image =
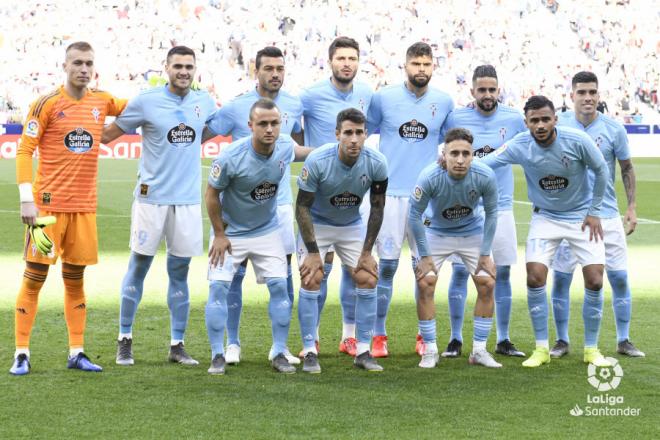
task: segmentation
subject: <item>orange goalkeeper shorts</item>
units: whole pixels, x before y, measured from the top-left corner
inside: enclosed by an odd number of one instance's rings
[[[60,257],[64,263],[84,266],[96,264],[98,260],[98,241],[96,223],[96,213],[76,213],[40,211],[38,216],[56,216],[57,222],[44,228],[45,233],[50,237],[54,244],[52,251],[49,255],[44,255],[39,252],[31,239],[28,231],[26,230],[24,253],[24,259],[30,262],[53,265]]]

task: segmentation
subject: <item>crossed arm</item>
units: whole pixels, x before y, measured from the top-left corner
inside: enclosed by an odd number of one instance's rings
[[[627,225],[626,232],[628,236],[635,231],[637,223],[636,210],[636,177],[631,158],[624,160],[619,160],[623,185],[626,194],[628,207],[625,215],[623,221],[625,228]]]

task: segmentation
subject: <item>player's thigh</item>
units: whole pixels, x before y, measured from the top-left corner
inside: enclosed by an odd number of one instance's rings
[[[457,237],[438,236],[427,232],[426,234],[428,250],[433,260],[435,268],[439,272],[442,266],[446,260],[459,251],[462,245]]]
[[[517,260],[517,238],[515,220],[512,210],[498,211],[498,222],[492,245],[492,252],[494,263],[499,266],[510,266],[516,264]]]
[[[330,252],[334,252],[334,237],[331,230],[325,227],[327,225],[320,225],[314,224],[314,233],[321,260],[324,263],[326,255]],[[298,262],[298,268],[302,265],[309,253],[304,243],[304,241],[300,233],[299,233],[296,240],[296,255]]]
[[[208,267],[207,278],[210,281],[226,281],[231,282],[234,275],[243,261],[248,257],[250,242],[247,238],[228,237],[231,244],[232,253],[226,252],[224,256],[224,260],[222,265],[219,264],[214,266],[212,266],[209,261]],[[212,227],[209,239],[209,247],[213,241],[214,237]]]
[[[622,222],[620,217],[608,219],[603,219],[602,224],[604,233],[604,237],[606,269],[616,271],[627,270],[627,246],[626,237]]]
[[[340,259],[343,265],[353,268],[356,267],[361,254],[364,242],[364,238],[365,230],[364,226],[360,224],[360,225],[341,227],[333,227],[335,239],[334,244],[335,252]]]
[[[252,264],[258,283],[264,283],[269,278],[287,278],[287,265],[285,249],[280,239],[280,232],[278,229],[261,236],[248,238],[249,248],[248,257]]]
[[[526,249],[525,253],[526,263],[540,263],[549,268],[557,248],[564,237],[565,239],[565,227],[569,223],[558,222],[539,215],[534,214],[532,218],[526,244]]]
[[[48,255],[44,255],[39,252],[29,233],[29,229],[25,228],[24,249],[24,259],[29,262],[50,265],[55,265],[61,254],[62,245],[65,240],[65,234],[68,227],[69,218],[67,213],[63,213],[46,211],[40,211],[38,216],[54,216],[56,219],[56,223],[44,227],[44,231],[53,242],[53,246],[51,251]]]
[[[577,259],[574,253],[566,240],[562,240],[556,251],[551,264],[551,268],[556,271],[567,273],[573,273],[578,263]]]
[[[202,255],[203,251],[203,238],[201,204],[193,204],[191,205],[174,205],[169,207],[164,227],[164,233],[166,241],[168,253],[180,257],[190,257]]]
[[[60,254],[62,262],[74,265],[84,266],[96,264],[98,261],[98,243],[96,217],[96,213],[67,213],[68,221],[67,227],[63,237]]]
[[[278,205],[277,209],[278,221],[281,239],[285,249],[286,254],[289,255],[295,253],[296,249],[293,220],[293,208],[291,204],[286,204],[284,205]]]
[[[482,241],[482,235],[472,235],[474,236],[462,237],[451,237],[457,240],[456,245],[461,247],[454,255],[460,257],[462,262],[470,274],[476,276],[491,276],[483,270],[476,273],[477,264],[480,256],[480,252]]]
[[[565,238],[576,258],[578,263],[583,267],[594,264],[605,265],[605,247],[602,239],[597,241],[589,239],[589,229],[587,228],[583,231],[580,223],[565,224]]]
[[[129,245],[132,251],[143,255],[152,256],[156,254],[163,235],[169,209],[169,205],[161,205],[144,203],[134,199],[131,212],[131,233]]]
[[[406,232],[408,212],[408,197],[400,197],[386,196],[383,221],[376,242],[377,251],[380,258],[385,259],[399,259],[403,242],[405,238]]]

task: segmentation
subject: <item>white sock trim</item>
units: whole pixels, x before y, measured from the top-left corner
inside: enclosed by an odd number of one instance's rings
[[[70,357],[74,357],[81,353],[85,352],[84,351],[83,347],[71,347],[70,350],[69,355]]]
[[[171,339],[171,341],[170,345],[173,346],[178,345],[180,343],[184,344],[184,340],[182,339]]]
[[[370,349],[370,344],[368,343],[363,343],[359,342],[357,343],[356,352],[356,356],[358,356],[365,352],[368,352]]]
[[[487,351],[486,350],[486,341],[474,341],[473,339],[473,352]]]
[[[536,340],[536,347],[542,347],[549,350],[549,341],[547,340]]]
[[[132,339],[132,332],[128,332],[130,333],[119,333],[118,337],[118,341],[120,341],[125,338],[130,339]]]
[[[342,340],[349,338],[355,338],[356,324],[343,323],[342,326]]]
[[[29,348],[16,348],[14,356],[15,358],[19,356],[21,354],[25,354],[28,358],[29,360],[30,354]]]

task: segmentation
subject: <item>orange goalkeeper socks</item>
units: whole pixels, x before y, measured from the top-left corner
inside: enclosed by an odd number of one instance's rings
[[[46,279],[48,272],[48,266],[44,266],[45,270],[41,268],[28,264],[25,270],[21,286],[16,300],[15,319],[15,337],[16,347],[26,349],[29,347],[31,332],[37,312],[39,293]]]
[[[65,289],[64,302],[64,313],[68,331],[69,339],[69,346],[75,348],[79,348],[83,347],[84,341],[84,333],[86,321],[86,308],[85,295],[83,285],[84,266],[79,266],[63,265],[62,274]]]

